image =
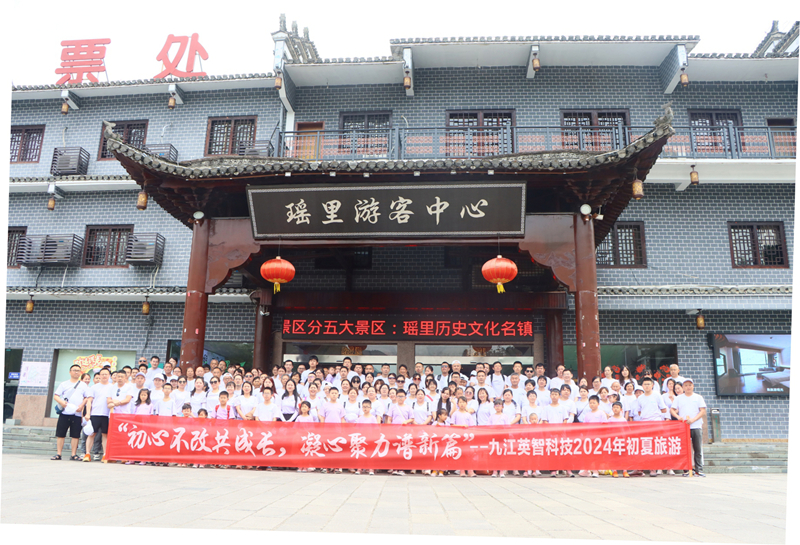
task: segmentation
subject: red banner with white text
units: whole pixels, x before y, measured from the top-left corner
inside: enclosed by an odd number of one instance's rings
[[[609,470],[691,469],[691,444],[688,424],[679,421],[633,422],[618,424],[552,424],[475,427],[396,425],[292,423],[123,415],[112,415],[108,438],[107,459],[114,460],[257,466],[409,470],[414,469],[450,470],[468,469],[479,470]]]

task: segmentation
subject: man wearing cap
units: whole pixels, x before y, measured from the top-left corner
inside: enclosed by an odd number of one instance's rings
[[[139,397],[139,393],[144,387],[146,379],[146,374],[142,372],[138,372],[133,375],[133,382],[131,390],[132,399],[129,403],[129,414],[133,414],[135,410],[135,404]]]
[[[145,387],[152,390],[154,385],[153,381],[153,377],[157,374],[162,374],[162,372],[159,368],[160,361],[160,357],[153,355],[150,360],[150,368],[147,370],[146,375]]]
[[[692,446],[694,453],[694,471],[696,476],[701,477],[705,477],[703,471],[702,434],[702,429],[703,419],[706,414],[706,405],[704,399],[700,394],[694,393],[694,385],[693,380],[689,378],[684,378],[682,384],[684,393],[676,397],[673,402],[671,409],[671,414],[680,420],[687,422],[690,426],[690,431]],[[688,476],[688,472],[684,472],[684,476]]]

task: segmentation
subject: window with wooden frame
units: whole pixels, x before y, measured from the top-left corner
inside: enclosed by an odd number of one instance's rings
[[[346,112],[340,113],[339,127],[343,134],[339,137],[337,153],[354,157],[365,156],[387,157],[391,144],[390,130],[392,125],[392,113],[387,111],[380,111],[376,112]],[[329,147],[325,146],[327,152]]]
[[[447,112],[447,127],[445,145],[445,152],[447,157],[464,157],[487,156],[513,153],[513,136],[511,129],[515,124],[515,110],[456,110]]]
[[[637,268],[643,268],[647,266],[645,246],[644,222],[616,222],[604,240],[596,249],[596,263],[598,267]]]
[[[562,130],[562,144],[564,149],[577,149],[589,151],[609,151],[622,148],[626,145],[626,139],[624,131],[619,131],[619,126],[630,126],[630,118],[628,109],[610,110],[588,109],[586,110],[561,110],[562,127],[583,127],[578,130]]]
[[[144,148],[148,122],[147,120],[140,120],[136,121],[115,121],[114,124],[113,132],[121,137],[123,142],[140,149]],[[113,155],[107,150],[106,145],[107,139],[104,133],[105,125],[101,129],[101,138],[98,156],[98,160],[113,159]]]
[[[41,154],[45,125],[38,126],[15,126],[11,128],[10,149],[10,163],[33,163],[38,162]]]
[[[689,111],[689,115],[694,151],[703,154],[715,154],[726,153],[731,150],[730,134],[728,128],[729,120],[737,131],[742,126],[741,113],[736,110],[696,110]]]
[[[238,155],[245,147],[254,145],[256,134],[256,116],[247,116],[245,117],[231,117],[209,118],[207,131],[206,146],[206,155]]]
[[[783,222],[728,222],[732,264],[733,268],[788,268],[789,264]]]
[[[126,251],[129,238],[133,232],[133,225],[108,225],[104,226],[87,226],[83,260],[83,267],[127,267],[126,258]]]
[[[17,253],[21,240],[26,234],[27,227],[9,227],[8,232],[7,263],[7,267],[12,268],[17,268],[20,266],[17,262]]]

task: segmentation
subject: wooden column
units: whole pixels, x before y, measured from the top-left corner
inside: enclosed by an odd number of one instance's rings
[[[576,281],[575,304],[577,352],[577,368],[578,374],[576,381],[583,377],[590,381],[592,377],[600,375],[601,366],[598,306],[597,299],[597,281],[594,230],[593,220],[584,221],[580,214],[575,214],[574,219],[574,227],[576,263]]]
[[[270,290],[261,289],[257,292],[258,302],[256,309],[253,360],[253,367],[267,373],[270,358],[270,342],[272,335],[272,307],[270,306],[272,299],[272,294]]]
[[[547,311],[545,314],[545,319],[547,346],[548,364],[548,376],[552,376],[557,366],[564,363],[563,340],[562,318],[563,314],[561,311]]]
[[[188,364],[193,367],[202,365],[207,314],[208,296],[205,291],[208,261],[209,220],[201,220],[194,224],[187,283],[187,289],[181,343],[180,365],[184,370]]]

